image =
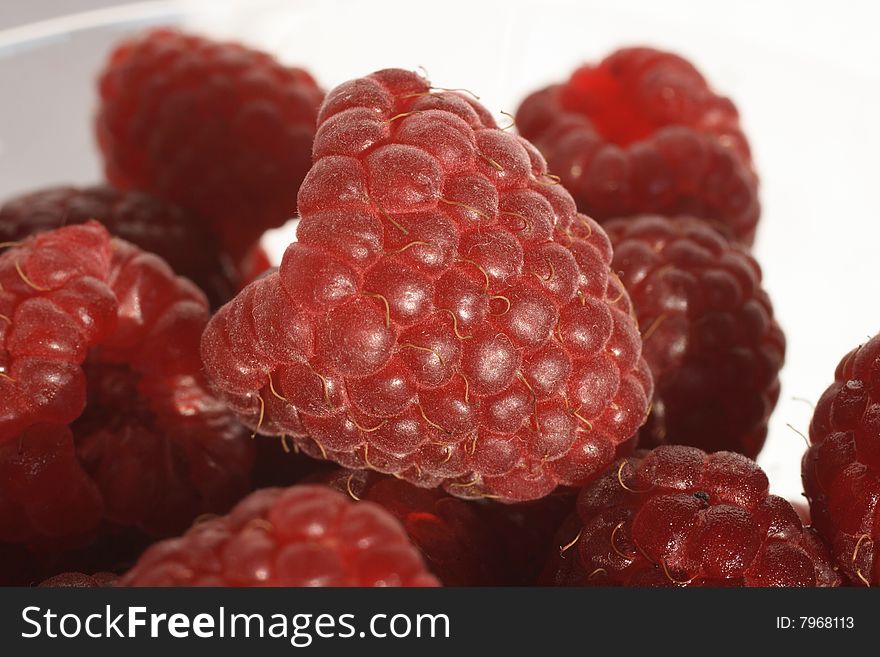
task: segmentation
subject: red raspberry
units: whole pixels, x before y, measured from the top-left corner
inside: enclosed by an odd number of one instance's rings
[[[398,522],[379,506],[368,502],[355,504],[344,495],[323,486],[299,485],[287,489],[273,488],[260,490],[246,497],[226,516],[197,523],[181,537],[160,542],[147,550],[136,565],[119,580],[122,586],[437,586],[437,580],[426,571],[421,558]]]
[[[515,117],[521,134],[535,143],[577,201],[579,209],[602,221],[611,217],[647,213],[671,215],[684,214],[711,220],[728,236],[751,245],[759,217],[758,182],[752,164],[748,143],[740,128],[738,113],[730,99],[715,94],[695,67],[680,56],[648,48],[628,48],[614,52],[597,65],[585,65],[574,72],[568,82],[532,93],[522,104]]]
[[[768,494],[768,478],[754,462],[738,453],[724,452],[709,454],[692,447],[672,445],[624,458],[578,495],[577,514],[560,533],[561,549],[548,563],[548,581],[558,585],[670,586],[838,586],[841,579],[832,567],[827,548],[812,530],[804,527],[795,510],[785,499]]]
[[[77,572],[66,572],[49,578],[41,582],[38,586],[41,588],[101,588],[114,586],[118,578],[116,574],[104,572],[95,573],[94,575],[88,575]]]
[[[768,296],[761,286],[761,269],[742,246],[727,241],[710,226],[695,218],[642,217],[612,220],[604,226],[614,247],[613,268],[619,272],[633,303],[644,341],[643,352],[656,384],[651,415],[640,433],[641,445],[651,447],[665,443],[690,444],[708,451],[733,450],[755,459],[766,438],[768,418],[777,401],[780,389],[778,374],[784,361],[785,337],[775,320]]]
[[[614,458],[616,448],[630,438],[644,420],[652,386],[626,292],[610,272],[611,248],[605,233],[591,219],[579,214],[566,190],[547,177],[544,160],[527,141],[497,129],[483,106],[454,92],[433,92],[425,80],[407,71],[387,70],[343,84],[328,94],[320,113],[314,149],[315,163],[300,189],[298,241],[288,247],[279,271],[251,285],[212,319],[201,342],[205,364],[214,385],[251,426],[269,434],[289,434],[311,456],[328,458],[352,469],[369,468],[396,475],[424,488],[440,486],[456,496],[525,500],[543,497],[558,485],[585,484]]]
[[[138,192],[119,192],[108,186],[95,186],[85,188],[63,187],[47,188],[11,199],[0,208],[0,242],[14,242],[39,232],[85,222],[90,219],[98,220],[114,235],[164,259],[176,273],[193,281],[208,297],[213,307],[218,307],[230,299],[235,291],[237,276],[228,257],[222,253],[214,238],[196,217],[185,211]]]
[[[295,214],[297,189],[308,169],[317,109],[323,96],[312,77],[302,69],[285,67],[267,54],[232,43],[221,43],[167,29],[158,29],[122,42],[111,55],[99,81],[101,103],[97,119],[97,132],[108,178],[118,189],[143,189],[195,211],[215,228],[225,248],[237,259],[268,229],[279,225]]]
[[[810,427],[811,446],[804,456],[802,467],[803,482],[815,527],[830,544],[838,566],[854,584],[870,586],[880,585],[880,477],[880,336],[876,336],[845,356],[836,369],[834,382],[822,395],[816,407]]]
[[[108,234],[100,224],[92,221],[39,234],[0,254],[0,399],[5,400],[0,410],[0,541],[35,546],[73,543],[93,535],[102,521],[141,529],[157,536],[177,531],[200,513],[225,510],[246,490],[252,457],[250,441],[223,404],[206,390],[197,348],[209,314],[205,296],[185,279],[176,277],[164,261]]]

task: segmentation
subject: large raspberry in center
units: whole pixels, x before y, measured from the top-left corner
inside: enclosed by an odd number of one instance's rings
[[[585,484],[613,459],[644,419],[651,386],[628,296],[609,268],[611,249],[606,234],[590,219],[577,213],[573,200],[547,171],[544,160],[527,141],[498,129],[484,107],[459,94],[432,90],[426,81],[410,72],[390,70],[345,83],[329,93],[319,115],[313,166],[300,189],[298,241],[288,248],[278,273],[254,283],[216,315],[203,336],[202,353],[212,382],[250,425],[264,433],[291,435],[303,450],[352,468],[373,468],[426,487],[442,486],[457,496],[522,500],[542,497],[559,485]]]

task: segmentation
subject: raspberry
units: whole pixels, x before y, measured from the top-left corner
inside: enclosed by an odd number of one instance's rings
[[[421,558],[398,522],[379,506],[368,502],[355,504],[344,495],[322,486],[301,484],[287,489],[271,488],[258,491],[245,498],[226,516],[197,523],[181,537],[160,542],[147,550],[136,565],[119,580],[122,586],[437,586],[437,580],[426,571]]]
[[[651,415],[640,433],[641,446],[651,447],[665,443],[688,444],[709,451],[736,451],[755,459],[766,438],[768,418],[778,399],[780,389],[778,374],[784,360],[785,340],[761,283],[761,269],[744,247],[728,241],[699,219],[644,216],[610,221],[604,226],[614,247],[613,263],[630,295],[642,333],[643,352],[654,378],[655,390]]]
[[[118,189],[142,189],[189,208],[207,220],[219,235],[224,248],[238,260],[267,228],[277,227],[295,214],[297,190],[309,166],[316,114],[323,95],[310,75],[302,69],[284,67],[269,55],[237,44],[217,42],[168,29],[158,29],[122,42],[111,54],[99,82],[101,103],[97,118],[97,134],[108,178]]]
[[[768,494],[768,479],[752,460],[731,451],[708,454],[694,447],[671,445],[625,458],[578,494],[577,513],[560,533],[562,548],[548,563],[548,580],[558,585],[679,586],[838,586],[841,578],[833,569],[827,548],[810,528],[805,528],[795,510],[785,499]]]
[[[629,48],[616,51],[597,65],[585,65],[574,72],[568,82],[532,93],[521,105],[515,118],[520,132],[536,144],[577,202],[579,209],[601,221],[609,218],[645,213],[670,215],[685,214],[710,220],[729,237],[751,245],[760,213],[757,195],[758,180],[753,168],[748,144],[739,124],[738,112],[730,99],[715,94],[692,64],[677,55],[648,48]]]
[[[880,400],[880,336],[876,336],[845,356],[836,369],[834,382],[822,395],[816,407],[810,427],[810,447],[804,456],[802,466],[803,482],[815,527],[830,544],[838,566],[855,585],[880,586],[880,554],[877,547],[880,542]]]
[[[113,587],[118,578],[114,573],[101,572],[90,575],[77,572],[66,572],[49,578],[41,582],[38,586],[41,588],[94,588]]]
[[[0,208],[0,242],[15,242],[35,233],[74,224],[81,224],[92,218],[100,221],[112,234],[164,259],[176,273],[193,281],[208,297],[212,307],[218,307],[230,299],[235,291],[237,277],[229,258],[223,254],[210,233],[197,218],[185,211],[138,192],[119,192],[108,186],[94,186],[85,188],[63,187],[47,188],[11,199]]]
[[[90,538],[104,523],[137,528],[157,536],[178,531],[200,513],[225,510],[246,490],[253,453],[247,435],[220,401],[209,393],[201,371],[198,343],[209,314],[205,296],[185,279],[176,277],[164,261],[108,234],[100,224],[92,222],[41,233],[0,254],[0,399],[5,400],[0,412],[0,541],[31,546],[41,551],[48,544],[64,547]]]
[[[446,586],[497,586],[509,584],[515,573],[509,558],[510,546],[503,543],[500,536],[492,532],[486,505],[460,499],[436,489],[423,489],[393,477],[364,470],[352,471],[338,470],[315,477],[314,481],[323,483],[358,500],[364,500],[380,505],[401,523],[414,545],[419,549],[432,573]]]
[[[315,163],[300,189],[298,241],[287,248],[279,271],[254,283],[211,319],[202,341],[203,359],[214,386],[251,427],[271,435],[288,434],[310,456],[330,459],[352,469],[369,468],[396,475],[424,488],[442,486],[453,495],[517,501],[543,497],[559,485],[582,485],[600,472],[644,420],[652,386],[626,292],[610,272],[611,248],[605,233],[590,219],[577,213],[571,197],[547,175],[543,159],[526,140],[497,129],[484,107],[454,92],[434,91],[417,74],[388,69],[341,85],[329,93],[322,107],[314,147]]]

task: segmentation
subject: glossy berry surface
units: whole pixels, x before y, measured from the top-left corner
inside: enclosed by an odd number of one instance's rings
[[[206,389],[197,346],[209,313],[206,297],[190,282],[175,275],[164,261],[108,234],[102,225],[92,221],[35,235],[0,254],[0,399],[5,400],[0,410],[0,542],[25,545],[40,550],[66,546],[92,538],[105,524],[134,528],[156,536],[177,532],[201,513],[226,510],[248,487],[252,453],[247,434],[221,402]]]
[[[560,533],[560,549],[551,559],[545,572],[546,583],[569,586],[624,586],[647,587],[684,586],[738,586],[793,587],[838,586],[842,580],[833,568],[828,549],[811,529],[804,527],[796,511],[785,499],[768,494],[768,478],[752,460],[730,451],[709,454],[692,447],[673,445],[640,452],[622,460],[579,494],[577,512]]]
[[[640,445],[650,447],[666,443],[692,445],[708,451],[736,451],[755,459],[767,435],[767,422],[780,394],[779,372],[784,362],[785,338],[774,317],[770,300],[761,286],[761,269],[742,246],[729,242],[701,219],[644,216],[610,221],[604,226],[614,247],[613,265],[630,295],[643,339],[643,353],[653,375],[655,386],[651,415],[640,431]]]
[[[880,336],[876,336],[845,356],[836,369],[834,382],[823,394],[816,407],[810,427],[810,447],[803,459],[803,482],[815,527],[830,544],[838,566],[855,585],[880,586],[880,554],[877,549],[880,538]]]
[[[616,51],[597,64],[577,68],[568,81],[533,93],[521,105],[516,116],[518,130],[539,148],[577,202],[580,210],[599,220],[646,213],[670,215],[686,214],[709,220],[728,237],[751,245],[760,213],[757,185],[748,144],[740,127],[738,111],[730,100],[713,92],[704,77],[686,60],[674,54],[648,48],[627,48]]]
[[[106,176],[117,188],[145,190],[199,213],[217,232],[225,249],[237,260],[269,228],[276,227],[295,215],[297,190],[309,166],[316,114],[323,95],[310,75],[302,69],[285,67],[267,54],[233,43],[218,42],[168,29],[157,29],[124,41],[111,53],[99,82],[100,105],[96,122],[98,141],[104,156]]]
[[[119,580],[122,586],[437,586],[437,580],[427,572],[421,558],[399,523],[379,506],[368,502],[356,504],[345,495],[323,486],[299,485],[287,489],[269,488],[250,494],[225,516],[198,522],[181,537],[160,542],[147,550],[136,565]]]
[[[418,75],[392,68],[341,85],[329,93],[321,109],[314,147],[315,163],[300,189],[298,241],[287,248],[279,272],[256,281],[214,316],[202,340],[205,367],[215,387],[250,426],[270,435],[288,434],[310,456],[329,459],[353,469],[369,468],[396,475],[422,487],[442,486],[454,496],[524,500],[541,498],[559,485],[583,485],[605,467],[644,420],[652,386],[627,294],[610,270],[611,248],[603,229],[577,211],[570,195],[547,174],[544,160],[527,141],[498,129],[484,108],[458,93],[434,90]]]
[[[229,300],[235,291],[238,279],[232,264],[206,226],[191,213],[140,192],[119,192],[106,185],[89,187],[50,187],[10,199],[0,207],[0,242],[15,242],[36,233],[85,222],[91,219],[99,221],[111,234],[159,256],[179,275],[190,279],[205,293],[214,308]]]

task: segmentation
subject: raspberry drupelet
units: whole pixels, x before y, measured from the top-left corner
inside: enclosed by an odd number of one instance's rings
[[[205,225],[193,214],[143,193],[135,192],[120,192],[106,185],[80,188],[62,186],[43,189],[12,198],[0,207],[0,242],[14,242],[36,233],[85,222],[92,218],[103,224],[111,234],[159,256],[179,275],[190,279],[205,293],[214,309],[233,297],[240,278],[230,260]],[[251,274],[243,271],[241,278]]]
[[[91,539],[103,525],[131,527],[155,536],[178,532],[202,512],[223,512],[247,490],[253,451],[246,431],[206,386],[197,347],[210,310],[204,296],[190,281],[176,276],[164,261],[108,234],[102,225],[92,221],[39,234],[0,253],[0,446],[0,542],[23,545],[38,551],[64,549]]]
[[[278,272],[253,283],[211,320],[202,341],[203,360],[214,386],[251,427],[269,435],[289,434],[306,453],[355,469],[369,468],[399,476],[421,487],[443,486],[452,495],[518,501],[541,498],[559,485],[583,485],[608,465],[644,421],[652,386],[627,293],[609,268],[612,248],[602,228],[577,211],[569,194],[548,175],[542,156],[524,139],[498,129],[482,105],[454,92],[432,90],[427,81],[412,73],[393,68],[342,84],[329,93],[321,109],[314,148],[315,162],[300,190],[298,241],[288,247]]]
[[[811,528],[805,528],[796,511],[785,499],[768,494],[768,478],[752,460],[733,452],[708,454],[694,447],[670,445],[624,458],[579,494],[576,513],[559,532],[559,548],[552,556],[545,571],[544,583],[565,586],[749,586],[792,587],[838,586],[841,582],[825,545]]]
[[[225,516],[198,522],[181,537],[160,542],[149,548],[134,567],[119,580],[119,586],[403,586],[429,587],[438,585],[437,579],[428,573],[418,552],[397,520],[377,505],[367,502],[355,503],[343,494],[320,485],[299,485],[287,489],[269,488],[254,492],[240,502]]]
[[[770,300],[761,286],[761,269],[743,246],[729,241],[700,219],[644,216],[610,221],[604,225],[614,247],[613,265],[630,295],[643,338],[643,353],[653,375],[655,390],[650,416],[640,431],[640,444],[645,448],[667,443],[692,445],[708,451],[736,451],[755,459],[765,441],[768,419],[778,400],[780,389],[778,374],[784,362],[785,338],[774,317]]]
[[[234,43],[218,42],[161,27],[120,43],[110,56],[99,80],[100,105],[95,126],[108,180],[120,189],[143,189],[196,212],[217,231],[224,247],[237,261],[267,229],[279,226],[295,214],[297,190],[309,166],[316,115],[323,94],[311,76],[302,69],[283,66],[269,55]]]
[[[880,336],[876,336],[845,356],[836,369],[834,382],[822,395],[815,409],[810,428],[810,447],[804,456],[802,466],[804,489],[809,501],[812,520],[816,528],[830,544],[837,564],[854,585],[880,586],[880,503],[880,375]]]
[[[608,218],[648,213],[671,215],[686,214],[709,220],[728,237],[751,245],[759,218],[758,184],[747,141],[740,127],[738,111],[729,99],[716,94],[692,64],[678,55],[649,48],[627,48],[616,51],[596,65],[586,65],[574,71],[569,81],[532,93],[521,105],[515,118],[521,134],[535,143],[577,202],[580,210],[602,222]]]

